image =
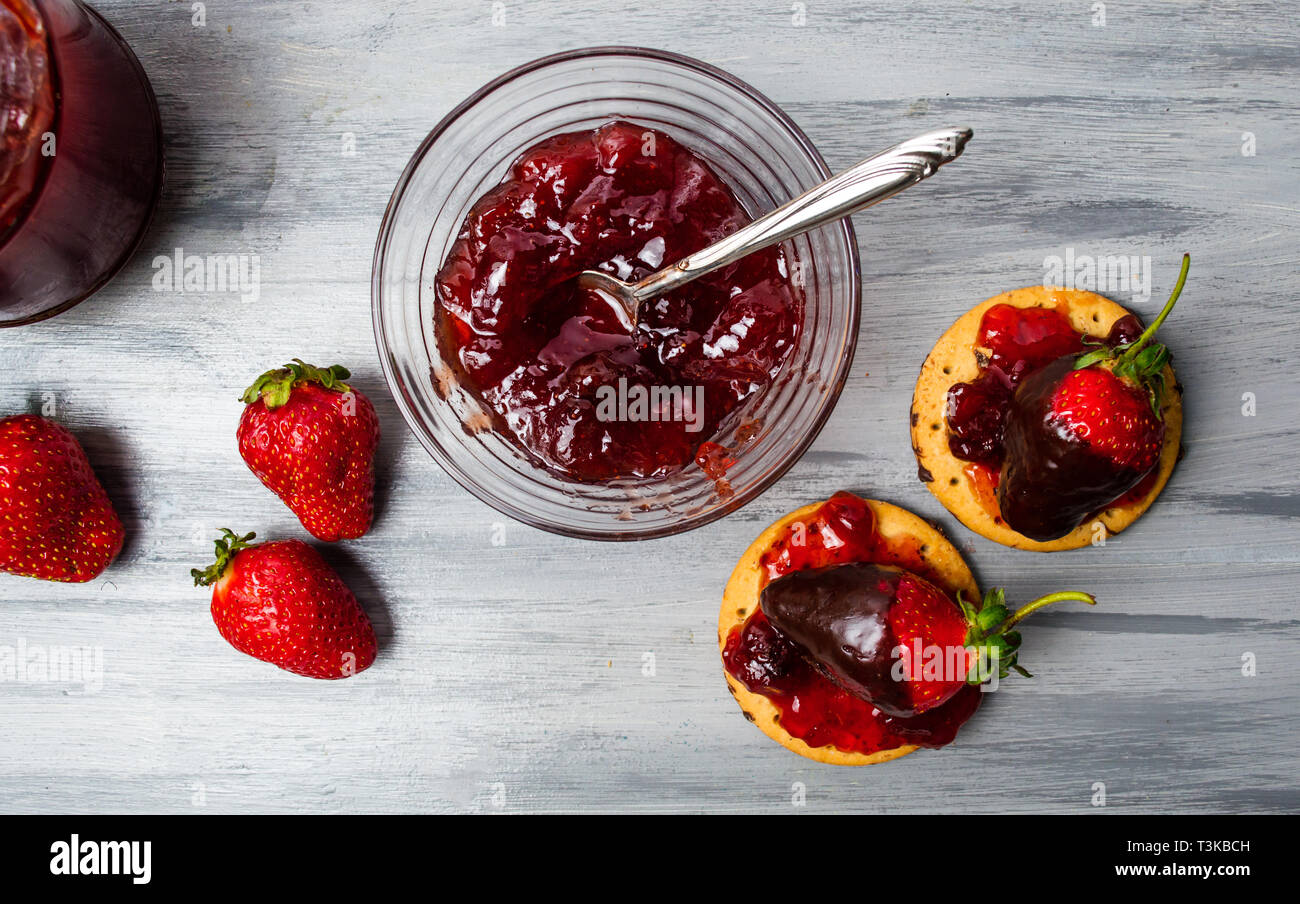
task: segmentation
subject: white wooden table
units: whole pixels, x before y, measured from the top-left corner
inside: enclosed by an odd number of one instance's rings
[[[167,182],[159,214],[140,254],[103,293],[52,322],[0,333],[0,411],[48,407],[83,440],[129,529],[127,550],[100,582],[64,587],[0,575],[0,647],[101,649],[102,687],[59,681],[0,681],[0,811],[791,811],[802,787],[807,811],[1095,811],[1101,782],[1108,811],[1294,811],[1300,808],[1296,777],[1300,555],[1297,428],[1300,41],[1297,3],[1105,3],[1038,4],[874,3],[665,0],[649,4],[532,2],[208,2],[202,27],[190,2],[100,0],[97,5],[135,47],[158,92],[167,134]],[[730,70],[782,104],[836,168],[929,126],[969,122],[977,134],[965,158],[928,184],[857,218],[866,290],[856,371],[816,446],[767,495],[726,520],[674,539],[620,546],[570,541],[507,522],[460,489],[418,448],[380,377],[370,322],[369,279],[374,237],[395,180],[423,136],[455,104],[491,77],[538,55],[600,42],[674,49]],[[762,527],[790,509],[843,488],[901,503],[948,525],[985,584],[1002,583],[1016,601],[1062,586],[1094,589],[1098,610],[1048,612],[1028,627],[1025,659],[1038,678],[1008,682],[948,749],[860,771],[817,766],[774,746],[742,718],[723,683],[714,638],[719,595],[735,559]],[[917,482],[906,417],[915,374],[930,344],[960,311],[997,292],[1042,281],[1048,256],[1074,254],[1151,256],[1151,316],[1165,298],[1183,250],[1194,256],[1190,285],[1164,333],[1187,393],[1186,457],[1156,507],[1106,548],[1042,556],[1003,549],[962,529]],[[237,654],[220,639],[187,570],[207,560],[217,527],[302,537],[294,517],[247,472],[234,446],[239,391],[259,372],[295,356],[351,367],[383,418],[379,521],[369,537],[325,551],[374,616],[383,644],[377,665],[356,679],[325,684],[295,677]],[[153,291],[154,257],[184,253],[258,255],[261,299]]]

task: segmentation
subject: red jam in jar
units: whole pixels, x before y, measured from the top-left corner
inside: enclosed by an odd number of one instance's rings
[[[833,746],[845,752],[869,754],[906,745],[941,747],[953,741],[960,726],[978,709],[982,695],[977,687],[967,686],[940,706],[907,719],[885,714],[865,700],[848,693],[816,669],[797,646],[774,627],[758,607],[744,622],[731,631],[724,646],[723,659],[727,672],[749,690],[767,697],[780,709],[783,729],[812,747]],[[863,562],[900,567],[931,581],[951,595],[956,591],[922,560],[919,542],[913,538],[885,538],[877,532],[873,513],[864,499],[839,491],[806,519],[790,525],[781,539],[762,555],[763,585],[787,573],[831,565]]]
[[[163,138],[156,100],[142,66],[121,37],[90,5],[74,0],[0,0],[0,326],[22,325],[58,313],[97,292],[124,264],[142,239],[160,195],[163,175]]]
[[[524,152],[503,181],[473,206],[436,279],[438,337],[444,355],[491,413],[497,427],[546,467],[578,482],[662,476],[696,465],[702,449],[746,400],[766,390],[793,349],[802,321],[803,297],[792,281],[786,253],[778,246],[752,255],[643,305],[631,333],[598,294],[577,288],[576,275],[591,268],[632,282],[721,239],[751,221],[740,202],[704,160],[659,130],[616,120],[594,131],[552,136]],[[716,458],[707,447],[702,459],[712,465]]]
[[[39,149],[55,120],[55,98],[54,79],[44,22],[31,0],[0,0],[0,244],[15,226],[32,202],[49,160]]]

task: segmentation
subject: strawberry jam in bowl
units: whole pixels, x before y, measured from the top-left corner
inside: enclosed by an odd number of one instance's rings
[[[452,477],[488,504],[527,524],[571,536],[616,540],[664,536],[709,523],[752,500],[790,467],[817,436],[847,377],[858,326],[860,294],[856,241],[848,221],[837,222],[760,252],[646,303],[631,327],[599,295],[577,287],[577,274],[591,268],[631,282],[717,241],[825,179],[830,171],[806,138],[778,108],[742,82],[703,63],[668,53],[634,48],[592,48],[539,59],[493,81],[449,114],[420,147],[395,189],[377,243],[372,290],[375,329],[382,365],[400,409],[424,447]]]
[[[594,130],[555,135],[525,151],[512,167],[509,178],[475,204],[437,278],[437,329],[445,358],[515,441],[557,472],[582,482],[668,476],[690,465],[729,414],[772,382],[794,345],[802,316],[802,294],[791,279],[790,264],[780,247],[765,249],[647,304],[631,330],[597,291],[578,288],[576,276],[585,269],[599,269],[632,281],[717,241],[750,221],[742,205],[704,161],[664,132],[618,120]],[[620,387],[646,387],[644,418],[630,410],[616,411]]]

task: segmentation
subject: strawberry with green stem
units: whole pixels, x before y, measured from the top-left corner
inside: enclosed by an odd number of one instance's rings
[[[1135,340],[1114,347],[1102,346],[1062,357],[1030,375],[1017,386],[1006,416],[1003,443],[1005,452],[997,490],[1000,515],[1008,526],[1033,540],[1048,541],[1062,537],[1137,486],[1159,464],[1165,441],[1164,405],[1167,391],[1164,372],[1172,357],[1166,346],[1153,341],[1156,332],[1169,316],[1184,287],[1191,259],[1185,254],[1180,275],[1168,302],[1155,320]]]
[[[760,605],[768,621],[803,653],[805,659],[842,688],[888,714],[906,719],[939,706],[953,698],[965,685],[989,681],[994,664],[1001,678],[1013,671],[1028,675],[1018,661],[1021,637],[1015,626],[1027,616],[1051,604],[1070,600],[1096,604],[1091,594],[1071,590],[1048,594],[1011,613],[1001,589],[990,590],[978,610],[958,593],[956,601],[932,582],[897,567],[858,562],[792,572],[769,583],[760,594]]]
[[[957,601],[967,624],[966,646],[973,650],[973,660],[966,683],[979,684],[989,679],[988,666],[995,662],[998,666],[998,678],[1006,678],[1012,670],[1023,676],[1033,678],[1032,674],[1019,664],[1018,657],[1022,639],[1015,626],[1027,616],[1049,605],[1065,601],[1075,601],[1096,605],[1096,599],[1090,594],[1079,591],[1060,591],[1042,596],[1012,612],[1006,605],[1004,589],[995,588],[987,592],[978,611],[965,600],[963,594],[958,593]]]
[[[1165,388],[1163,370],[1173,357],[1165,345],[1153,342],[1155,334],[1171,313],[1184,288],[1190,267],[1190,254],[1184,254],[1179,276],[1168,300],[1156,318],[1133,342],[1111,347],[1103,345],[1079,356],[1074,365],[1074,370],[1082,370],[1105,364],[1114,376],[1146,391],[1154,415],[1159,418]]]
[[[379,421],[369,399],[344,381],[351,377],[348,370],[338,365],[320,369],[296,359],[285,367],[263,373],[240,398],[246,405],[237,432],[240,453],[254,474],[286,503],[313,537],[328,542],[361,537],[369,529],[373,515],[374,485],[374,459],[380,436]]]
[[[215,562],[206,568],[191,570],[196,586],[212,586],[211,616],[223,638],[239,651],[299,675],[320,679],[335,679],[353,676],[373,664],[378,649],[371,621],[347,586],[312,547],[298,539],[254,544],[255,534],[238,535],[224,528],[215,543]]]

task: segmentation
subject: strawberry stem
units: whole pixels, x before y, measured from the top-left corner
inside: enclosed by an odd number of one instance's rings
[[[1180,274],[1169,299],[1157,317],[1143,332],[1135,341],[1124,348],[1120,357],[1124,359],[1132,360],[1142,348],[1150,342],[1159,328],[1172,311],[1184,287],[1190,269],[1190,254],[1184,253]]]
[[[1184,254],[1179,277],[1168,301],[1158,316],[1133,342],[1113,348],[1104,345],[1086,352],[1076,359],[1075,370],[1084,369],[1106,361],[1114,375],[1135,385],[1147,393],[1153,413],[1158,419],[1163,418],[1162,409],[1165,380],[1163,372],[1172,357],[1168,349],[1160,343],[1150,344],[1156,332],[1172,311],[1184,287],[1190,269],[1190,254]]]
[[[196,586],[209,586],[219,580],[238,551],[252,547],[251,542],[257,535],[251,532],[241,537],[226,528],[221,528],[221,534],[214,542],[216,561],[205,569],[190,569]]]
[[[1043,596],[1029,603],[1017,610],[993,633],[1002,633],[1011,628],[1024,618],[1036,611],[1054,603],[1069,600],[1084,602],[1090,605],[1096,605],[1096,599],[1090,594],[1078,591],[1062,591]]]
[[[998,663],[999,677],[1005,677],[1013,670],[1027,677],[1033,676],[1018,664],[1018,654],[1021,643],[1020,633],[1012,630],[1019,621],[1036,611],[1057,602],[1072,600],[1094,605],[1096,601],[1092,595],[1079,591],[1061,591],[1038,598],[1013,613],[1005,605],[1005,593],[1000,587],[987,592],[978,611],[958,594],[957,603],[966,617],[968,625],[965,645],[976,649],[978,659],[967,675],[967,684],[979,684],[988,678],[987,667],[991,660]]]

